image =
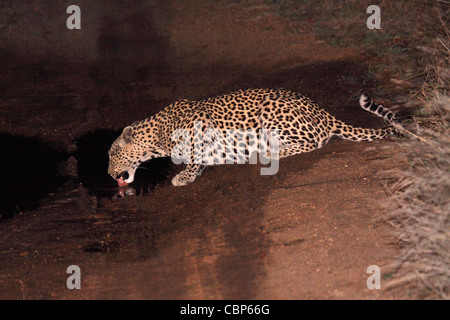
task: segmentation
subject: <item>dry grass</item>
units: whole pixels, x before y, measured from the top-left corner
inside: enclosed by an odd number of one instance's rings
[[[409,129],[414,133],[410,140],[400,143],[400,147],[408,152],[400,157],[407,158],[409,166],[403,168],[399,168],[383,173],[391,179],[387,186],[391,191],[388,220],[397,230],[398,239],[402,247],[402,252],[393,280],[387,284],[387,288],[409,285],[415,297],[448,299],[450,287],[450,142],[450,98],[448,90],[450,77],[449,60],[449,52],[450,38],[447,26],[441,20],[443,33],[438,34],[430,46],[424,48],[429,54],[429,64],[425,67],[426,80],[411,98],[417,98],[421,107]]]
[[[408,153],[404,155],[409,161],[409,167],[385,172],[393,181],[387,186],[392,192],[391,198],[388,204],[390,212],[387,220],[397,229],[398,238],[403,250],[394,280],[386,286],[390,288],[401,284],[415,285],[422,284],[440,298],[447,299],[450,287],[450,244],[449,231],[450,203],[450,139],[448,126],[449,120],[448,113],[450,105],[450,98],[431,100],[429,105],[434,104],[445,103],[443,111],[445,115],[440,119],[442,126],[439,131],[419,127],[417,134],[433,143],[428,144],[418,140],[412,140],[401,144]]]

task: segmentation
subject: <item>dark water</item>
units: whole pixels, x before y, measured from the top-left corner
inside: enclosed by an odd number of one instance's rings
[[[50,147],[35,139],[26,138],[4,134],[0,134],[0,145],[2,148],[0,155],[0,175],[1,179],[0,206],[0,212],[1,218],[8,218],[13,216],[18,213],[34,209],[39,205],[39,201],[50,193],[56,190],[66,179],[59,174],[58,163],[66,159],[68,155],[62,152],[56,151]]]
[[[91,193],[101,197],[111,197],[118,193],[119,189],[116,181],[107,174],[108,163],[109,159],[107,153],[112,143],[121,133],[121,131],[99,130],[88,134],[77,140],[77,150],[74,155],[78,163],[78,173],[80,181]],[[137,169],[135,176],[135,180],[129,187],[134,189],[136,194],[146,193],[157,185],[168,181],[168,175],[173,166],[170,158],[160,158],[151,160],[144,163]]]
[[[69,179],[62,175],[60,169],[61,165],[70,155],[52,148],[36,139],[0,134],[0,144],[3,150],[0,154],[0,176],[2,185],[0,195],[0,219],[10,218],[19,213],[39,208],[40,201],[51,193],[56,193],[58,188]],[[77,160],[79,181],[89,192],[98,196],[111,198],[119,192],[118,183],[107,174],[108,162],[108,151],[111,144],[121,132],[119,131],[98,130],[93,133],[89,133],[77,140],[77,150],[73,155]],[[154,159],[142,164],[136,173],[135,180],[129,187],[130,194],[135,194],[139,195],[149,193],[157,184],[168,183],[168,174],[174,166],[169,157],[168,158]]]

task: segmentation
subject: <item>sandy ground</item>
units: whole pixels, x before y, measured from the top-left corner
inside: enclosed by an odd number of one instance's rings
[[[83,176],[67,182],[43,200],[39,208],[0,222],[0,298],[17,299],[362,299],[392,298],[392,294],[383,290],[367,290],[366,283],[368,265],[387,265],[397,253],[392,231],[382,220],[386,209],[382,209],[383,201],[387,196],[376,172],[394,166],[395,142],[388,140],[369,143],[355,143],[334,139],[321,150],[281,160],[279,173],[274,176],[260,176],[260,165],[223,166],[208,168],[194,184],[177,189],[169,184],[171,176],[180,169],[172,166],[168,177],[147,194],[116,199],[93,194],[83,185]],[[198,98],[246,87],[281,87],[299,91],[309,96],[338,118],[358,126],[380,127],[380,120],[360,109],[355,95],[360,89],[369,90],[375,83],[367,77],[367,58],[355,50],[328,47],[308,31],[307,22],[294,24],[285,21],[269,6],[253,1],[244,6],[232,1],[169,1],[163,5],[152,2],[146,5],[139,2],[120,24],[114,24],[114,17],[104,17],[98,29],[94,62],[83,65],[56,59],[51,63],[44,57],[27,60],[26,54],[2,53],[9,64],[4,66],[0,119],[4,133],[36,138],[70,155],[77,150],[77,143],[84,134],[100,129],[118,129],[135,120],[147,117],[178,98]],[[66,267],[74,264],[80,266],[82,273],[82,290],[66,289]],[[102,175],[106,176],[106,162],[101,162]],[[140,34],[148,34],[145,38],[151,45],[141,41]],[[112,141],[105,141],[99,148],[107,148]],[[384,271],[382,280],[390,276]]]

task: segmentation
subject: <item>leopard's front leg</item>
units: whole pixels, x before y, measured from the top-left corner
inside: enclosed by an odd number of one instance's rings
[[[200,164],[187,164],[186,169],[177,174],[172,180],[172,184],[175,186],[184,186],[191,183],[195,181],[195,180],[201,173],[201,172],[204,168],[204,166]]]

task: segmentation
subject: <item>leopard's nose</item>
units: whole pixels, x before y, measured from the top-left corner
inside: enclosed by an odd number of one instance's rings
[[[123,180],[127,180],[129,177],[129,173],[126,171],[125,171],[121,173],[115,178],[118,179],[122,178]]]

